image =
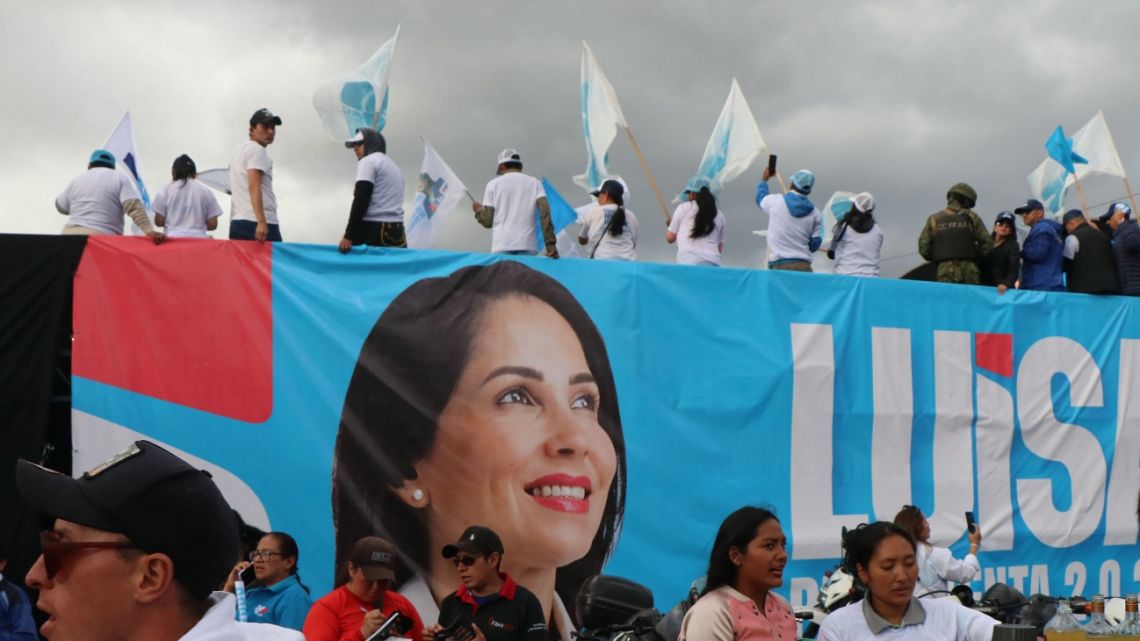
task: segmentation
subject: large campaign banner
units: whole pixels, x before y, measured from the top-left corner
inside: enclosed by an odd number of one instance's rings
[[[814,600],[821,575],[839,561],[841,528],[893,517],[906,504],[918,505],[930,520],[932,543],[966,554],[965,512],[974,511],[983,533],[976,592],[1001,581],[1028,593],[1121,595],[1140,589],[1137,508],[1140,480],[1140,300],[1013,291],[1000,296],[991,288],[807,274],[651,264],[371,249],[340,255],[335,247],[184,240],[157,247],[131,239],[92,238],[76,278],[74,357],[74,437],[77,473],[141,437],[161,442],[209,469],[247,523],[292,534],[300,544],[300,575],[316,596],[331,588],[348,546],[361,535],[380,534],[394,541],[403,555],[402,588],[431,621],[435,598],[458,585],[454,569],[438,552],[469,524],[492,526],[505,542],[504,566],[565,620],[581,581],[602,571],[649,585],[661,610],[677,602],[704,571],[716,529],[727,514],[746,503],[773,507],[791,545],[783,592],[796,605]]]

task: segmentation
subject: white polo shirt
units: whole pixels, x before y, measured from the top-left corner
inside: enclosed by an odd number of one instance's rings
[[[901,624],[896,626],[885,621],[872,610],[866,600],[846,606],[827,616],[821,625],[817,638],[821,641],[991,641],[994,627],[999,623],[989,616],[963,606],[956,598],[930,599],[921,600],[912,597]]]
[[[246,140],[235,147],[229,164],[231,196],[231,220],[257,221],[250,198],[248,175],[248,169],[258,169],[263,173],[261,186],[263,210],[267,224],[278,224],[277,207],[272,185],[273,173],[273,164],[268,155],[266,148],[251,140]]]

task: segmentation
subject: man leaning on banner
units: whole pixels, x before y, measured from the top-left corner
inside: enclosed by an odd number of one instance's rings
[[[65,235],[122,235],[124,228],[123,215],[128,215],[143,232],[157,245],[165,240],[165,235],[153,228],[135,186],[127,175],[116,171],[116,157],[107,150],[101,149],[94,151],[90,157],[87,170],[73,179],[54,202],[58,212],[69,217],[61,233]]]

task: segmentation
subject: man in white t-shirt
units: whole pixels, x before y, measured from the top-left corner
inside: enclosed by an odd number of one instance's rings
[[[143,232],[157,245],[165,239],[164,234],[154,229],[147,215],[133,181],[124,173],[116,171],[116,159],[108,150],[98,149],[90,157],[87,171],[73,179],[54,202],[58,212],[69,217],[61,233],[65,235],[122,235],[124,228],[123,215],[128,215]]]
[[[339,245],[339,252],[346,253],[355,245],[407,248],[403,217],[403,206],[405,179],[397,165],[386,154],[386,142],[382,134],[372,128],[359,128],[354,136],[345,142],[345,147],[353,150],[358,158],[353,199],[349,221]]]
[[[249,140],[243,142],[234,148],[229,167],[231,192],[231,221],[229,238],[234,240],[281,241],[275,196],[272,185],[273,164],[265,148],[274,142],[276,126],[282,125],[282,119],[264,107],[255,112],[249,122]]]
[[[522,164],[520,154],[514,149],[506,149],[499,153],[497,177],[488,183],[482,203],[473,203],[475,218],[483,227],[492,229],[492,252],[516,255],[536,255],[537,239],[534,210],[538,210],[546,256],[557,259],[556,239],[548,201],[542,183],[534,177],[522,173]]]

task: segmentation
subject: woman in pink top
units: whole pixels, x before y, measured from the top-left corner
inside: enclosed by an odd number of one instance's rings
[[[775,515],[770,510],[754,507],[744,507],[729,515],[720,526],[714,543],[706,576],[706,588],[701,597],[688,612],[683,621],[679,641],[794,641],[797,636],[797,626],[790,604],[770,590],[782,585],[783,570],[787,562],[786,538]]]

